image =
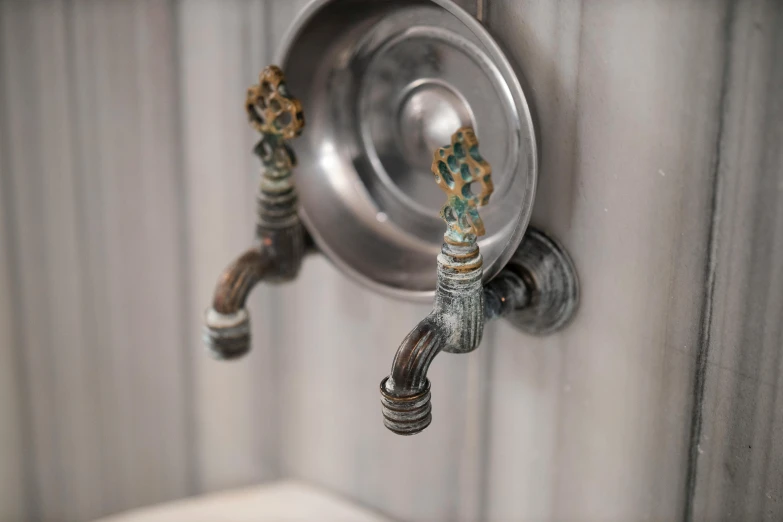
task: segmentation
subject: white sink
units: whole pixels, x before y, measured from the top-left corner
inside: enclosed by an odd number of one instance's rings
[[[298,481],[281,481],[243,489],[217,493],[130,511],[102,519],[95,522],[267,522],[288,521],[391,522],[391,520],[349,502],[332,493]]]

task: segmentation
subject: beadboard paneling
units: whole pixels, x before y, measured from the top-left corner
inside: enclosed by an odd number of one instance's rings
[[[583,2],[539,2],[491,0],[487,22],[526,74],[539,118],[543,153],[533,222],[562,240],[573,256],[581,279],[582,301],[576,320],[560,334],[540,339],[525,336],[500,323],[492,368],[488,517],[495,520],[674,520],[680,518],[685,497],[685,463],[688,455],[689,413],[695,350],[699,337],[714,177],[713,153],[717,137],[723,62],[725,5],[718,2]]]
[[[257,80],[257,74],[267,61],[264,2],[214,1],[178,3],[179,32],[179,66],[187,217],[189,302],[186,309],[192,321],[189,342],[193,356],[196,446],[199,490],[212,490],[248,484],[277,476],[276,435],[275,430],[277,383],[271,334],[273,322],[265,310],[272,307],[268,288],[262,285],[252,295],[249,301],[254,338],[253,353],[237,362],[217,362],[209,358],[202,346],[200,329],[204,310],[209,306],[214,286],[222,269],[252,244],[255,223],[254,204],[259,164],[251,152],[256,136],[248,124],[244,108],[246,88]]]
[[[700,357],[696,407],[693,414],[698,421],[694,435],[692,459],[692,520],[783,520],[783,314],[783,88],[783,6],[777,1],[738,2],[730,12],[728,61],[718,158],[718,192],[713,248],[712,308],[704,323],[710,339]]]
[[[4,2],[2,39],[5,121],[8,126],[8,182],[14,242],[14,278],[19,289],[17,349],[26,372],[21,375],[25,409],[28,520],[86,520],[102,514],[185,495],[188,491],[189,463],[185,378],[182,286],[179,272],[182,262],[177,235],[181,225],[177,210],[178,158],[173,45],[174,23],[168,4],[159,2]]]
[[[82,268],[89,276],[85,306],[88,341],[95,351],[98,402],[97,421],[102,438],[100,488],[103,513],[183,496],[190,491],[192,452],[188,443],[189,399],[187,367],[182,365],[185,347],[183,284],[180,274],[183,258],[179,235],[182,226],[179,199],[180,172],[178,144],[176,54],[176,21],[172,7],[164,2],[99,2],[73,3],[70,49],[74,82],[75,127],[79,197],[77,201],[81,209]]]

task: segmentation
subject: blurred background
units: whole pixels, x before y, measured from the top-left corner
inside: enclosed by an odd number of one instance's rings
[[[501,323],[488,327],[480,350],[464,356],[441,355],[432,367],[434,422],[423,434],[404,439],[384,430],[377,391],[399,343],[430,307],[393,301],[355,286],[318,255],[309,258],[295,284],[258,287],[251,296],[254,352],[236,363],[219,363],[208,358],[200,342],[201,318],[220,270],[251,243],[259,163],[251,153],[256,137],[245,120],[244,96],[305,1],[299,0],[3,0],[0,8],[0,521],[79,521],[168,500],[291,477],[302,479],[401,520],[698,520],[783,518],[783,328],[783,9],[778,1],[545,2],[532,0],[464,0],[459,3],[484,22],[526,74],[540,126],[543,151],[534,222],[563,241],[575,259],[582,283],[582,306],[574,323],[560,334],[538,340]]]

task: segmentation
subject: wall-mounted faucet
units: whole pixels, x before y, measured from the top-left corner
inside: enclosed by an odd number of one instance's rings
[[[428,370],[438,352],[465,353],[475,350],[481,342],[485,322],[504,316],[520,329],[536,335],[557,331],[573,317],[578,301],[578,285],[575,268],[564,248],[552,238],[527,225],[533,191],[528,185],[535,177],[535,170],[527,177],[505,171],[499,174],[504,219],[488,219],[486,228],[478,209],[488,204],[494,189],[491,167],[479,151],[479,144],[472,127],[462,127],[451,136],[451,145],[436,149],[430,168],[439,187],[446,192],[447,200],[440,213],[446,224],[434,279],[430,275],[431,249],[422,250],[420,233],[433,230],[432,245],[438,245],[438,220],[432,215],[433,228],[423,221],[423,228],[403,241],[396,223],[386,224],[388,216],[372,205],[357,204],[352,198],[372,191],[360,189],[339,158],[347,155],[357,168],[367,168],[344,133],[330,133],[320,147],[314,137],[304,143],[303,156],[310,166],[304,173],[308,191],[316,184],[324,198],[312,200],[301,214],[321,250],[340,267],[346,264],[338,252],[346,243],[352,252],[349,258],[365,269],[388,262],[397,275],[388,280],[386,269],[371,270],[378,278],[374,287],[398,293],[400,284],[416,281],[408,290],[417,294],[430,277],[434,286],[434,310],[413,329],[398,348],[389,376],[380,383],[385,427],[398,434],[409,435],[423,431],[432,421]],[[250,291],[262,280],[273,283],[288,282],[297,276],[305,253],[316,248],[300,217],[297,192],[290,174],[297,160],[286,142],[300,135],[305,123],[300,102],[289,93],[282,71],[276,66],[267,66],[260,75],[258,84],[249,89],[245,106],[251,124],[262,136],[254,151],[264,165],[257,197],[256,243],[223,271],[215,289],[211,307],[205,312],[204,341],[214,358],[234,360],[250,350],[250,320],[245,304]],[[342,193],[329,195],[334,179],[341,179]],[[508,206],[508,192],[513,186],[521,197]],[[330,166],[328,173],[314,169],[313,156],[320,157],[319,167]],[[485,235],[490,227],[483,256],[477,239]],[[533,146],[519,156],[530,161],[536,150]],[[334,147],[333,140],[346,140],[346,147]],[[404,272],[416,269],[420,275],[411,278]],[[341,234],[333,234],[334,223],[340,223]],[[403,219],[400,223],[409,227],[414,222]],[[339,120],[344,113],[329,113]],[[323,124],[313,129],[324,134]],[[352,249],[360,238],[362,248]],[[499,235],[495,229],[499,225],[505,230]],[[331,223],[324,234],[323,223]]]
[[[448,201],[440,212],[447,225],[441,252],[437,258],[437,283],[434,308],[408,335],[397,350],[390,374],[381,383],[381,401],[385,427],[400,435],[412,435],[424,430],[432,421],[430,384],[426,373],[438,352],[465,353],[475,350],[481,341],[485,322],[504,316],[511,316],[518,326],[532,333],[543,334],[559,329],[571,318],[578,300],[578,286],[573,265],[561,246],[537,230],[529,230],[515,256],[497,277],[482,287],[482,257],[476,241],[485,231],[477,208],[487,204],[493,189],[490,165],[480,156],[477,140],[472,128],[461,128],[452,137],[452,145],[435,151],[432,169],[437,184],[447,193]],[[474,194],[470,187],[476,181],[480,186],[480,193]]]
[[[304,125],[301,103],[289,93],[281,70],[273,65],[265,68],[260,75],[259,84],[248,88],[246,108],[250,123],[262,135],[253,152],[262,160],[263,168],[257,199],[256,244],[240,256],[224,270],[217,283],[211,307],[205,313],[204,341],[213,356],[220,359],[233,359],[243,355],[250,350],[250,329],[249,316],[245,306],[246,298],[254,286],[261,280],[276,283],[292,280],[298,273],[308,242],[305,231],[298,216],[298,196],[290,174],[296,162],[295,155],[285,141],[300,135]]]

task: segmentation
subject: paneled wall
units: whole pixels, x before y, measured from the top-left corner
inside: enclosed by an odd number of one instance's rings
[[[698,352],[694,412],[695,424],[692,453],[693,467],[690,487],[693,498],[689,508],[702,520],[778,520],[783,518],[783,306],[783,124],[783,6],[777,1],[739,3],[732,6],[726,28],[728,35],[720,131],[716,160],[717,192],[715,198],[713,252],[709,282],[710,307],[705,311],[703,326],[706,339]]]
[[[253,295],[257,350],[240,365],[220,365],[205,359],[200,341],[200,316],[221,267],[252,238],[256,166],[249,153],[254,139],[243,114],[243,93],[268,58],[264,21],[271,6],[261,2],[78,1],[0,2],[2,161],[2,292],[2,389],[3,430],[1,507],[4,520],[85,520],[107,513],[211,490],[242,485],[279,476],[276,445],[273,353],[268,351],[270,330],[258,308],[272,295],[265,288]]]
[[[575,259],[582,282],[582,306],[573,324],[561,334],[538,340],[501,323],[488,328],[480,350],[468,355],[439,355],[432,367],[434,424],[418,437],[397,438],[382,426],[377,390],[399,342],[429,308],[392,301],[355,286],[318,255],[307,260],[299,280],[290,286],[257,288],[252,297],[254,352],[238,363],[216,363],[204,355],[200,340],[200,319],[218,273],[251,239],[258,164],[250,153],[255,138],[242,110],[244,91],[273,53],[304,0],[135,0],[5,1],[0,8],[0,520],[86,520],[126,508],[288,476],[307,479],[401,520],[655,520],[780,519],[783,515],[783,396],[777,383],[783,371],[783,156],[783,5],[774,1],[616,1],[462,0],[464,7],[480,18],[524,71],[539,121],[543,150],[534,224],[560,237]]]

